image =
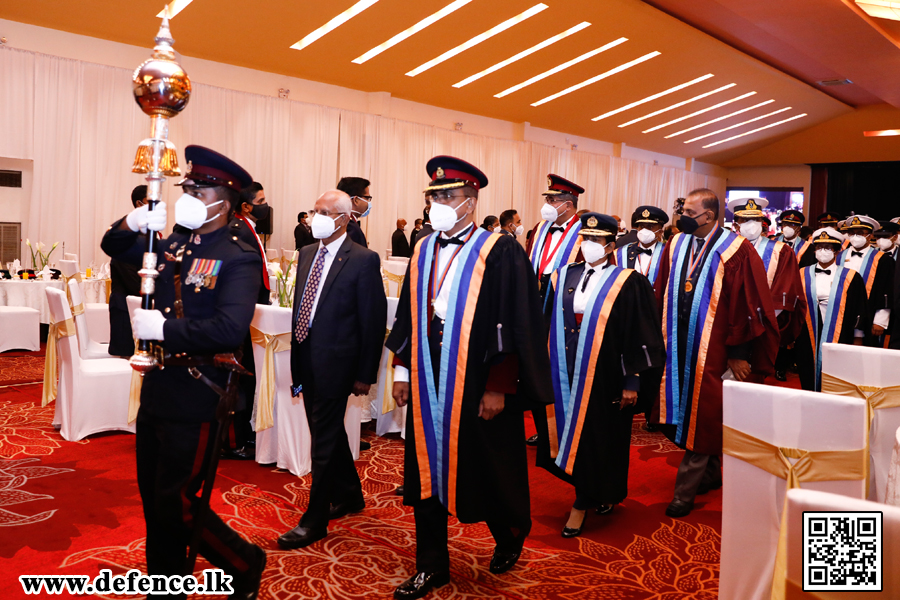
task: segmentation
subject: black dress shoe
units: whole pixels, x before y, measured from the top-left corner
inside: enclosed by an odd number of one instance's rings
[[[366,451],[371,449],[371,443],[366,441],[361,441],[360,444],[360,451]]]
[[[713,490],[719,490],[722,486],[722,481],[723,480],[719,479],[711,482],[709,481],[703,480],[698,487],[697,491],[697,495],[705,494]]]
[[[787,381],[786,371],[782,371],[776,370],[775,372],[775,376],[776,380],[784,382]]]
[[[685,502],[674,498],[673,500],[667,508],[665,512],[666,515],[671,517],[680,518],[689,515],[693,508],[693,502]]]
[[[525,444],[531,446],[536,446],[538,442],[538,436],[539,435],[535,434],[530,437],[526,439]]]
[[[299,526],[279,536],[277,541],[280,546],[285,549],[296,549],[305,547],[326,537],[327,533],[327,528],[315,529]]]
[[[403,497],[404,493],[404,487],[405,486],[401,485],[395,489],[395,495]]]
[[[611,504],[605,504],[601,505],[595,509],[596,514],[601,515],[605,515],[611,513],[613,510],[615,505]]]
[[[365,500],[361,497],[360,499],[331,506],[329,510],[329,519],[337,519],[349,514],[361,512],[365,507]]]
[[[658,430],[658,429],[657,425],[649,422],[645,422],[641,427],[644,431],[650,432],[654,432]]]
[[[240,582],[236,579],[234,583],[234,593],[228,598],[237,598],[241,600],[256,600],[258,596],[261,583],[261,579],[266,563],[266,552],[257,546],[256,549],[257,559],[240,579]]]
[[[245,446],[241,448],[227,451],[221,455],[223,459],[240,460],[255,460],[255,448]]]
[[[490,572],[494,574],[501,574],[507,572],[516,564],[521,554],[521,547],[519,550],[512,552],[502,552],[498,549],[495,549],[489,565]]]
[[[450,576],[449,572],[437,573],[420,572],[408,579],[395,589],[394,594],[394,598],[401,600],[410,600],[424,597],[433,589],[447,584],[450,580]]]

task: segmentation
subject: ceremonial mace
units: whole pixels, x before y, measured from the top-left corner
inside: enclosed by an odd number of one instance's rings
[[[191,92],[190,79],[177,61],[173,48],[174,40],[170,34],[167,8],[164,13],[160,29],[156,35],[153,55],[136,69],[133,75],[133,94],[142,111],[151,118],[151,137],[139,143],[132,172],[146,174],[148,210],[153,211],[161,198],[162,185],[167,176],[180,176],[176,148],[168,139],[168,121],[186,108]],[[148,231],[147,244],[139,274],[141,278],[141,305],[144,310],[152,310],[157,272],[157,256],[155,252],[156,232]],[[151,353],[150,340],[138,340],[137,350],[130,360],[132,368],[143,374],[158,366],[158,358]]]

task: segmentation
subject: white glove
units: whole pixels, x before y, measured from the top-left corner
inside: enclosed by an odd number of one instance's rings
[[[148,229],[152,231],[160,231],[164,229],[167,223],[166,202],[159,202],[156,206],[153,211],[149,211],[149,205],[144,205],[133,210],[126,216],[126,223],[131,231],[136,232],[146,233]]]
[[[136,309],[132,322],[132,326],[134,335],[137,339],[146,340],[156,340],[160,341],[164,340],[164,324],[166,319],[159,310],[152,310]]]

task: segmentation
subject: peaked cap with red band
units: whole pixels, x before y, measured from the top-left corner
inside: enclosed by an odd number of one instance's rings
[[[554,174],[548,174],[548,190],[542,194],[545,195],[571,194],[577,197],[585,191],[583,188],[574,183]]]
[[[253,180],[250,174],[236,163],[227,157],[213,150],[197,145],[190,145],[185,148],[185,158],[188,165],[183,179],[175,185],[182,186],[189,181],[192,185],[207,186],[223,186],[239,191],[251,184]]]
[[[469,186],[479,190],[488,186],[488,179],[482,171],[462,159],[442,155],[430,159],[425,167],[432,183],[423,191],[427,193],[433,191],[452,189]]]

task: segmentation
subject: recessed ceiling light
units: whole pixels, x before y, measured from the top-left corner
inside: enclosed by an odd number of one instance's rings
[[[156,15],[159,19],[167,15],[170,20],[178,14],[194,0],[172,0],[160,13]]]
[[[591,120],[595,122],[645,103],[675,92],[705,80],[713,77],[713,74],[707,74],[695,79],[652,95],[622,107],[598,116]]]
[[[775,99],[770,99],[770,100],[736,111],[727,115],[721,116],[698,125],[676,132],[665,137],[666,140],[706,126],[732,117],[769,104],[773,103]]]
[[[301,50],[329,33],[352,18],[356,16],[379,1],[380,0],[360,0],[352,6],[332,19],[327,23],[321,27],[315,30],[289,48]]]
[[[626,42],[629,38],[621,37],[612,42],[577,57],[529,79],[523,82],[494,95],[495,98],[501,98],[524,88],[550,76],[612,48]]]
[[[704,149],[724,143],[748,135],[770,128],[807,116],[807,113],[803,113],[781,121],[775,122],[759,128],[746,132],[721,140],[703,146]]]
[[[526,11],[501,23],[494,27],[472,38],[466,42],[454,48],[410,71],[405,74],[408,76],[413,77],[441,63],[510,28],[539,13],[548,8],[545,4],[539,3]]]
[[[730,84],[726,85],[705,93],[656,111],[617,126],[622,128],[669,111],[704,98],[717,93],[736,86],[735,82]]]
[[[786,107],[742,122],[693,138],[684,142],[686,144],[718,134],[732,129],[737,128],[762,119],[790,110],[793,107]]]
[[[896,136],[900,135],[900,130],[894,129],[889,130],[869,131],[864,131],[864,137],[877,137]]]
[[[555,94],[551,95],[531,104],[531,106],[536,107],[580,89],[613,75],[651,59],[661,54],[660,52],[654,51],[643,56],[618,66],[608,71],[565,89]]]
[[[453,85],[456,88],[460,88],[532,54],[590,26],[590,22],[583,22],[575,26],[542,42],[488,68]]]
[[[865,12],[872,17],[887,19],[896,21],[900,21],[900,2],[888,0],[856,0],[856,4]]]
[[[651,128],[642,132],[646,134],[693,117],[727,105],[751,96],[757,93],[753,91],[730,99],[709,107],[696,111],[695,112],[672,120],[657,126]]]
[[[403,31],[394,36],[385,42],[374,48],[352,61],[353,63],[362,64],[388,49],[412,36],[471,2],[473,0],[455,0],[455,1]]]

